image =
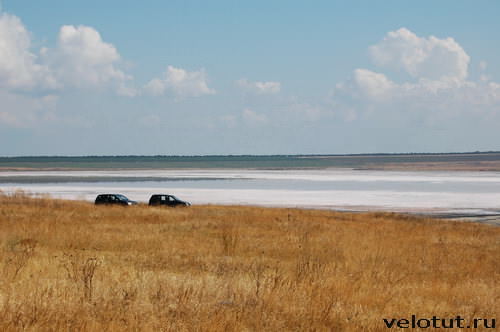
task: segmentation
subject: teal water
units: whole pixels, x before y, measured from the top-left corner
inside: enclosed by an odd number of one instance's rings
[[[198,168],[202,169],[221,168],[243,168],[276,169],[319,168],[339,167],[344,168],[369,168],[375,165],[415,162],[460,162],[483,161],[500,161],[500,152],[490,152],[492,153],[436,154],[377,154],[355,155],[285,155],[263,156],[101,156],[67,157],[0,157],[0,168],[60,168],[83,169],[189,169]]]

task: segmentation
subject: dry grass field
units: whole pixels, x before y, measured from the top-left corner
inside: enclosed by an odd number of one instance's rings
[[[0,195],[0,331],[291,331],[387,331],[381,318],[430,317],[499,318],[500,276],[500,228],[495,226],[418,218],[384,213],[350,214],[329,211],[226,206],[197,206],[173,209],[142,206],[126,207],[96,207],[89,203],[54,200],[46,198],[31,199],[21,194],[10,196]]]

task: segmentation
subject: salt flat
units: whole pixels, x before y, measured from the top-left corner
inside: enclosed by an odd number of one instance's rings
[[[344,169],[269,170],[240,169],[186,169],[182,170],[116,170],[94,171],[42,171],[0,172],[0,189],[7,193],[20,190],[36,194],[48,194],[54,197],[68,199],[78,199],[92,201],[98,193],[114,192],[121,193],[141,202],[146,202],[152,193],[169,193],[174,194],[195,204],[230,204],[322,208],[355,211],[373,211],[380,210],[402,212],[461,215],[470,216],[500,214],[500,172],[399,171],[360,170]]]

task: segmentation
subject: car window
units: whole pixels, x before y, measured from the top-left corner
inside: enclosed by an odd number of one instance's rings
[[[128,201],[128,198],[126,196],[122,195],[115,195],[115,199],[118,200],[124,201]]]

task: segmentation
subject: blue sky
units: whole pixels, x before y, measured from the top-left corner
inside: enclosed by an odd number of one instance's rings
[[[54,1],[3,0],[0,15],[0,155],[183,154],[264,154],[402,152],[436,152],[500,150],[500,36],[500,1],[316,1],[312,2],[284,1],[99,1],[72,2],[60,0]]]

